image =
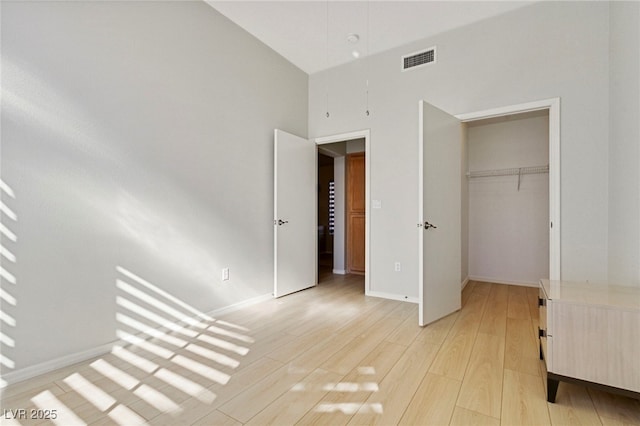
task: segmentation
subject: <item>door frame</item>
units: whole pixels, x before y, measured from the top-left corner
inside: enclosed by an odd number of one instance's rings
[[[365,295],[370,295],[370,204],[371,165],[370,146],[370,129],[366,129],[357,131],[320,137],[314,139],[315,145],[320,145],[365,138],[365,202],[366,203],[365,214]],[[316,215],[316,229],[317,227],[317,213]],[[318,243],[316,240],[316,247]]]
[[[560,209],[561,204],[560,191],[560,173],[561,169],[560,158],[560,97],[541,100],[474,112],[455,115],[461,122],[468,122],[496,117],[541,110],[548,110],[549,116],[549,233],[549,279],[554,280],[561,280],[561,232]]]

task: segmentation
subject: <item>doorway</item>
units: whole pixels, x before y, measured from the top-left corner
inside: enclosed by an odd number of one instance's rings
[[[369,130],[360,131],[319,138],[315,140],[318,150],[318,195],[326,199],[318,200],[317,226],[318,230],[318,280],[319,284],[324,279],[351,273],[359,273],[364,275],[365,289],[365,294],[369,294],[369,255],[370,251],[369,240],[369,234],[370,224],[369,219],[370,169],[369,158],[366,154],[369,148]],[[349,252],[354,244],[349,244],[349,222],[347,191],[347,176],[348,160],[350,156],[360,156],[363,160],[363,176],[361,183],[362,192],[359,222],[361,231],[359,238],[363,239],[359,245],[360,249],[360,262],[356,270],[350,266]],[[330,173],[320,168],[326,168],[333,161],[333,172],[332,181],[327,177]],[[331,262],[331,270],[327,265]]]
[[[317,197],[317,226],[318,284],[329,279],[334,272],[334,242],[336,210],[334,160],[333,156],[328,155],[319,149],[317,164],[317,180],[318,184]]]
[[[560,233],[561,226],[560,217],[560,97],[548,99],[458,115],[456,117],[462,122],[468,124],[478,120],[484,120],[518,114],[531,113],[537,111],[544,111],[548,116],[548,235],[548,277],[552,280],[561,280],[561,272]]]
[[[423,326],[456,310],[461,291],[469,278],[468,261],[461,258],[468,249],[468,241],[463,240],[467,231],[461,229],[467,221],[464,215],[469,206],[461,206],[468,197],[468,183],[464,171],[469,164],[462,164],[467,156],[455,151],[464,144],[465,134],[461,123],[541,110],[548,110],[548,221],[545,225],[548,230],[548,277],[553,280],[560,279],[560,134],[560,98],[554,98],[495,109],[453,116],[423,101],[419,101],[419,180],[419,201],[418,222],[419,282],[419,325]],[[452,189],[444,193],[437,183],[444,178]],[[446,264],[440,261],[445,245],[446,241]],[[442,197],[443,193],[458,194],[452,197]],[[443,227],[444,220],[455,218]]]
[[[536,286],[541,278],[549,278],[549,186],[548,175],[549,153],[549,117],[548,110],[533,111],[490,118],[466,123],[466,155],[464,159],[466,176],[462,190],[468,194],[462,202],[467,229],[463,231],[463,269],[468,268],[463,274],[471,280],[515,285]]]

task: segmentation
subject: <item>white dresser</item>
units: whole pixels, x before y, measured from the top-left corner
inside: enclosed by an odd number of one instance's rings
[[[539,332],[540,338],[540,358],[544,359],[547,370],[547,400],[554,403],[559,381],[572,382],[590,386],[640,399],[640,288],[619,286],[597,283],[541,280],[539,300],[540,316]]]

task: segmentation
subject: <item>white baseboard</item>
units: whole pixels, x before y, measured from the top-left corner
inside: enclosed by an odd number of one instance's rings
[[[470,280],[491,283],[511,285],[530,287],[538,287],[540,282],[523,281],[511,280],[507,280],[489,277],[473,276],[469,276],[468,279]]]
[[[461,290],[465,290],[464,289],[469,282],[470,280],[469,276],[467,276],[463,281],[461,284]]]
[[[118,344],[121,341],[116,341],[93,348],[67,355],[37,364],[16,370],[3,374],[2,378],[8,385],[25,380],[65,367],[103,355],[111,351],[114,345]],[[123,342],[120,344],[127,344]]]
[[[81,362],[110,353],[114,346],[127,346],[131,344],[123,340],[119,339],[112,342],[104,344],[94,348],[67,355],[27,367],[12,371],[2,375],[2,380],[8,385],[22,381],[66,367]],[[208,312],[207,315],[214,317],[225,313],[229,313],[254,304],[269,300],[273,297],[271,294],[266,294]],[[140,333],[135,336],[144,340],[153,338],[144,333]],[[176,321],[174,324],[182,327],[188,324],[184,321]],[[165,327],[160,327],[156,330],[163,332],[170,331]],[[197,317],[193,317],[193,319],[202,320]]]
[[[346,275],[347,273],[347,271],[343,269],[333,269],[332,272],[334,274],[342,275]]]
[[[376,297],[381,298],[387,299],[407,302],[414,303],[418,304],[418,298],[411,297],[398,295],[389,293],[369,291],[370,292],[366,292],[366,296]]]
[[[236,311],[242,308],[269,300],[273,298],[273,294],[270,293],[259,296],[243,301],[221,308],[208,312],[207,315],[214,317],[220,315]]]

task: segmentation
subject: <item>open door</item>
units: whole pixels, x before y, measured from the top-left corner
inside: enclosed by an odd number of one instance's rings
[[[274,297],[279,297],[311,287],[316,285],[316,167],[316,145],[310,141],[276,129],[274,139]]]
[[[458,119],[421,100],[419,106],[419,213],[418,217],[419,247],[419,325],[423,326],[435,321],[461,308],[461,151],[463,140],[462,125]]]

